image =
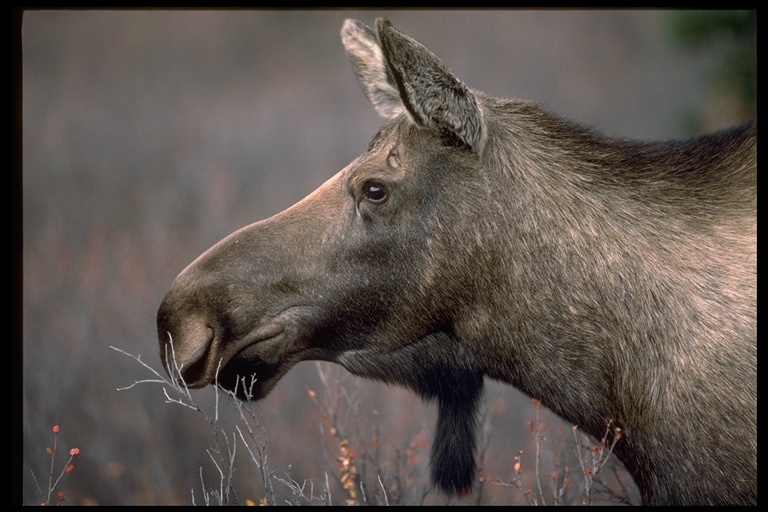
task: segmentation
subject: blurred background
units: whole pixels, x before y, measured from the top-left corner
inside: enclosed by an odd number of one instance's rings
[[[204,250],[235,229],[279,212],[302,198],[362,152],[382,122],[361,93],[339,39],[343,19],[354,16],[370,24],[381,15],[435,52],[471,87],[499,96],[538,100],[549,109],[611,135],[646,139],[679,137],[736,123],[755,115],[756,13],[720,11],[381,11],[139,11],[37,10],[24,12],[21,25],[23,110],[21,356],[22,504],[42,502],[32,474],[46,491],[54,437],[51,426],[59,425],[56,475],[63,467],[72,446],[80,450],[57,488],[66,492],[65,504],[133,505],[202,503],[205,487],[218,488],[219,474],[207,450],[214,446],[211,425],[201,413],[166,401],[162,386],[149,383],[118,391],[153,374],[136,360],[109,347],[116,347],[161,372],[155,323],[156,309],[175,275]],[[339,481],[340,430],[347,437],[362,479],[382,470],[391,503],[442,503],[441,498],[429,491],[426,464],[435,411],[406,391],[353,378],[338,368],[306,362],[293,369],[266,400],[256,404],[272,471],[314,484],[316,496],[326,483],[336,504],[350,497]],[[529,472],[533,466],[535,432],[547,433],[540,457],[547,474],[574,464],[571,427],[545,411],[511,388],[489,382],[483,426],[483,474],[509,482],[518,455]],[[266,491],[257,470],[241,446],[234,483],[239,503],[262,500]],[[472,503],[527,503],[524,489],[481,483]],[[213,415],[215,394],[213,388],[192,393],[201,408]],[[612,477],[631,504],[638,499],[618,467]],[[344,403],[344,415],[333,418],[319,403],[321,398]],[[222,426],[235,411],[221,406]]]

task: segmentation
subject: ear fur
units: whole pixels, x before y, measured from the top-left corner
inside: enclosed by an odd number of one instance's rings
[[[378,41],[376,35],[370,27],[357,20],[347,19],[344,24],[341,33],[342,41],[349,59],[352,64],[354,72],[366,96],[381,116],[387,119],[392,119],[403,113],[404,109],[399,93],[395,86]]]
[[[358,79],[366,95],[380,114],[387,119],[406,113],[415,125],[422,127],[441,126],[451,131],[480,154],[483,150],[486,138],[486,129],[484,119],[473,92],[457,78],[441,60],[420,43],[395,29],[387,19],[379,18],[376,22],[377,38],[372,29],[357,20],[346,20],[342,30],[342,39]]]

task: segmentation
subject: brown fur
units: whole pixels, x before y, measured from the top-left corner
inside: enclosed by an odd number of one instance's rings
[[[431,466],[433,482],[448,493],[466,493],[474,482],[475,415],[485,376],[511,384],[595,436],[601,437],[610,418],[623,430],[616,452],[636,481],[646,504],[756,504],[756,122],[687,140],[646,143],[608,138],[563,120],[528,102],[491,98],[462,84],[428,49],[379,19],[376,31],[349,19],[341,35],[363,90],[387,121],[366,152],[309,196],[282,213],[233,233],[200,256],[177,277],[157,313],[162,356],[167,363],[169,340],[186,383],[199,387],[212,383],[220,362],[219,383],[232,390],[239,377],[256,374],[255,398],[263,398],[293,365],[308,358],[337,362],[355,374],[411,388],[439,404]]]

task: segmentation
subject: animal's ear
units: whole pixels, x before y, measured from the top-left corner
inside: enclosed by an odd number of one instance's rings
[[[405,112],[416,125],[422,127],[440,126],[451,131],[478,153],[482,153],[486,138],[486,126],[474,94],[439,58],[419,42],[395,29],[387,19],[379,18],[376,22],[377,37],[369,27],[357,20],[347,20],[342,31],[342,39],[358,79],[370,101],[382,117],[391,118]]]
[[[394,81],[384,58],[383,53],[376,35],[370,27],[360,21],[352,19],[346,19],[341,32],[342,41],[348,56],[352,64],[354,72],[367,97],[381,116],[388,119],[396,117],[404,112],[404,107]]]

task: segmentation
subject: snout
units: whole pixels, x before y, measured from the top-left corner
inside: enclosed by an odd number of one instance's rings
[[[212,348],[215,338],[215,331],[202,316],[193,314],[184,316],[182,320],[179,314],[175,312],[167,296],[159,308],[157,316],[157,325],[160,348],[160,356],[167,373],[172,377],[181,379],[188,387],[195,388],[203,387],[214,380],[216,369],[211,367],[209,353]]]
[[[168,375],[188,388],[201,388],[211,384],[216,384],[227,390],[232,391],[241,399],[255,400],[265,397],[295,362],[281,360],[283,345],[291,345],[289,338],[295,333],[295,329],[286,329],[285,323],[291,315],[279,315],[256,325],[241,337],[232,338],[231,325],[233,320],[222,313],[206,313],[207,309],[195,307],[193,301],[185,300],[184,290],[172,288],[159,307],[157,315],[157,325],[161,359]]]

